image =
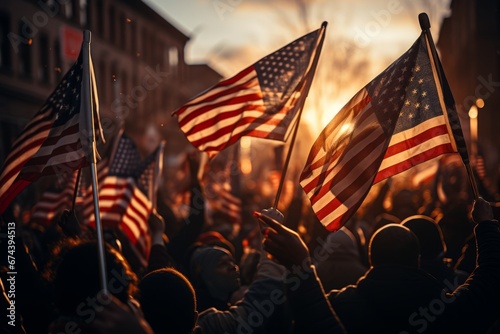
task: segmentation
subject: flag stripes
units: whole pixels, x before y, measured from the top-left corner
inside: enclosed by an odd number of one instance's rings
[[[337,231],[356,212],[374,184],[444,153],[451,153],[457,151],[448,121],[447,113],[454,111],[453,106],[445,105],[426,46],[425,37],[423,33],[410,49],[353,97],[322,132],[314,144],[300,178],[300,184],[311,202],[312,207],[320,221],[329,231]]]
[[[298,110],[302,105],[305,99],[299,99],[303,94],[302,90],[312,78],[310,72],[317,47],[324,37],[324,26],[298,39],[241,71],[233,77],[223,80],[208,90],[199,95],[174,112],[178,117],[179,126],[191,143],[201,151],[206,151],[212,159],[218,152],[238,141],[243,136],[251,136],[261,138],[285,141],[289,128]]]

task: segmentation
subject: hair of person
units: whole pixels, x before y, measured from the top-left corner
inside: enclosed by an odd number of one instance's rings
[[[195,292],[192,285],[186,277],[174,268],[163,268],[151,272],[143,277],[138,286],[139,290],[138,299],[145,317],[155,333],[190,333],[196,325],[197,317]]]
[[[406,227],[399,224],[389,224],[377,230],[372,237],[369,244],[369,255],[370,265],[374,267],[382,265],[398,265],[415,267],[419,267],[420,248],[418,239],[415,234]]]
[[[65,243],[59,247],[54,255],[57,258],[61,258],[59,262],[54,264],[53,278],[56,306],[62,314],[70,315],[77,313],[79,309],[89,303],[88,301],[96,297],[101,292],[99,266],[97,242],[95,240],[67,239]],[[105,247],[105,260],[107,275],[108,291],[121,301],[126,304],[129,299],[136,291],[137,277],[125,259],[117,250],[106,244]]]

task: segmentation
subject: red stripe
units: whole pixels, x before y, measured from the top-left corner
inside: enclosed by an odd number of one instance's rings
[[[404,151],[408,150],[421,144],[424,142],[429,140],[435,137],[440,136],[444,134],[448,134],[447,128],[445,124],[441,124],[434,127],[430,128],[419,134],[413,137],[400,142],[393,145],[389,146],[385,155],[385,158],[398,154]],[[408,129],[405,133],[409,133]]]
[[[233,77],[222,81],[217,84],[211,88],[210,88],[204,93],[200,94],[191,100],[196,100],[204,95],[208,95],[212,91],[220,87],[228,86],[232,85],[240,80],[246,76],[254,70],[254,66],[250,66]],[[188,108],[202,103],[200,100],[195,103],[188,103],[174,113],[178,115],[185,111]],[[253,76],[252,78],[244,83],[242,83],[243,85],[254,78]],[[211,97],[208,101],[213,100]],[[217,94],[213,96],[219,96]]]
[[[230,98],[226,100],[218,101],[217,103],[206,105],[192,111],[183,118],[178,121],[180,127],[183,128],[191,121],[204,114],[210,111],[216,112],[212,110],[222,107],[228,107],[231,105],[235,105],[245,103],[249,104],[253,102],[262,100],[262,95],[259,93],[250,93],[252,94],[241,95]],[[240,91],[242,88],[238,87],[234,87],[236,91]],[[238,110],[245,110],[245,105],[239,108]]]
[[[354,182],[350,185],[342,192],[336,195],[336,197],[343,196],[343,198],[349,198],[357,189],[354,185],[365,183],[367,179],[374,177],[382,159],[382,157],[373,157],[372,153],[374,149],[384,142],[387,138],[383,133],[371,142],[358,154],[349,161],[339,163],[342,165],[341,170],[337,172],[335,176],[327,183],[322,185],[319,191],[311,196],[311,202],[313,205],[323,197],[327,193],[333,189],[333,186],[343,181],[353,169],[355,165],[360,165],[362,161],[366,161],[369,158],[375,160],[356,177]]]
[[[245,111],[257,110],[263,113],[265,112],[265,106],[252,104],[238,109],[225,112],[224,113],[214,114],[214,117],[206,120],[196,125],[189,129],[189,131],[185,132],[187,136],[191,135],[195,133],[204,131],[212,127],[217,126],[218,123],[230,118],[240,115],[243,116],[242,112]]]
[[[431,159],[445,153],[451,153],[455,152],[452,147],[450,143],[442,144],[443,145],[436,146],[430,149],[396,164],[388,167],[378,172],[376,177],[374,181],[374,184],[391,176],[395,175],[408,169],[421,163]]]
[[[235,124],[231,124],[226,126],[217,128],[217,130],[213,133],[197,140],[191,142],[194,146],[198,147],[211,142],[215,141],[221,137],[231,133],[237,128],[244,125],[248,125],[252,128],[247,128],[243,130],[240,134],[233,134],[238,138],[232,142],[234,142],[246,134],[252,131],[257,127],[261,125],[266,124],[278,126],[282,120],[274,118],[269,118],[269,116],[263,113],[261,117],[250,116],[241,118]],[[205,146],[205,149],[213,149],[213,146]],[[265,135],[269,133],[268,131],[264,131]],[[214,128],[218,125],[215,123]]]
[[[23,180],[16,180],[7,190],[5,193],[0,196],[0,214],[4,212],[11,202],[24,188],[28,186],[31,182],[30,182]]]
[[[329,167],[333,161],[335,161],[338,157],[351,148],[357,146],[360,142],[364,141],[366,137],[368,137],[373,130],[369,129],[365,129],[358,134],[352,138],[350,142],[341,146],[335,151],[334,155],[326,160],[327,157],[326,153],[323,160],[326,162],[319,166],[326,165],[326,174],[322,173],[317,176],[307,184],[303,188],[306,193],[308,193],[319,185],[329,174],[333,172],[333,168],[328,171]],[[369,148],[376,147],[375,143],[378,145],[380,139],[387,138],[382,136],[375,138],[373,142],[368,145],[361,152],[364,154],[358,154],[359,156],[364,157],[370,154],[372,150],[366,149]],[[312,170],[311,167],[307,169]],[[345,163],[349,165],[349,162]]]

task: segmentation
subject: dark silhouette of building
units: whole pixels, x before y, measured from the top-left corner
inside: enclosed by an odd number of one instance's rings
[[[480,1],[468,0],[454,0],[450,2],[451,15],[443,20],[437,45],[446,75],[455,99],[466,137],[470,139],[469,124],[470,120],[468,114],[470,107],[479,99],[484,100],[484,107],[479,109],[477,118],[478,126],[478,153],[484,155],[486,171],[492,176],[500,171],[498,169],[500,153],[500,137],[498,133],[500,126],[500,2],[496,0],[484,0]]]
[[[91,51],[97,84],[102,122],[106,137],[110,138],[123,126],[144,154],[151,152],[158,144],[161,139],[167,139],[166,154],[177,154],[190,146],[171,113],[191,97],[213,85],[221,79],[221,75],[206,64],[190,65],[186,63],[184,51],[190,37],[176,27],[140,0],[15,0],[17,1],[0,1],[0,163],[4,161],[13,141],[32,117],[40,108],[77,57],[85,28],[91,31]]]

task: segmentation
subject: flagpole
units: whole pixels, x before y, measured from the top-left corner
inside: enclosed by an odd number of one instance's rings
[[[320,33],[321,35],[318,47],[314,57],[311,69],[308,75],[311,75],[311,79],[306,81],[306,86],[304,90],[304,94],[303,99],[301,95],[301,103],[295,126],[290,145],[281,175],[280,181],[274,203],[273,208],[277,208],[280,197],[283,187],[285,179],[287,169],[291,158],[291,154],[293,149],[300,122],[301,117],[305,101],[308,95],[314,74],[316,70],[317,65],[320,55],[324,39],[327,23],[328,22],[324,21],[321,26],[322,31]]]
[[[426,37],[429,42],[430,48],[432,55],[433,60],[436,65],[440,64],[437,52],[432,36],[430,32],[430,23],[428,15],[425,13],[420,13],[418,17],[420,26]],[[480,197],[477,184],[471,167],[469,159],[468,154],[461,154],[462,160],[466,168],[467,173],[469,182],[471,186],[474,196],[476,200]],[[440,82],[442,92],[442,87],[443,79],[440,71],[436,71]]]
[[[83,110],[86,114],[89,134],[88,149],[89,156],[87,157],[90,161],[93,197],[94,205],[94,212],[96,224],[97,239],[99,262],[100,284],[104,294],[108,294],[106,269],[103,231],[100,216],[96,161],[96,147],[94,123],[94,115],[92,99],[93,92],[90,74],[90,53],[91,33],[89,30],[85,30],[84,34],[83,51],[83,67],[82,90],[82,102]]]
[[[80,185],[81,172],[81,168],[79,168],[77,173],[75,185],[73,198],[72,202],[72,206],[71,210],[74,211],[76,202],[76,198],[78,193],[79,183]]]

